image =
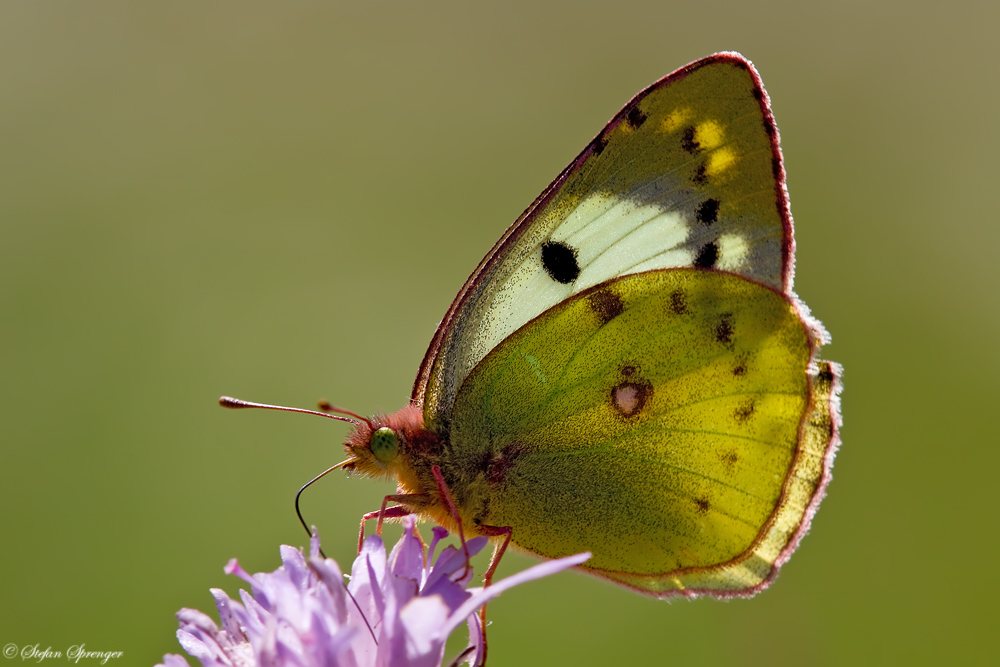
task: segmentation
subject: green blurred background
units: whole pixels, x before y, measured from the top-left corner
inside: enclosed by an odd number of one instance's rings
[[[844,2],[822,6],[795,2],[617,3],[31,2],[0,3],[0,535],[0,643],[125,651],[118,664],[149,665],[176,651],[174,612],[184,605],[215,613],[208,587],[240,588],[221,568],[234,555],[250,572],[277,568],[279,543],[305,544],[291,506],[297,486],[340,458],[345,426],[307,417],[221,410],[219,394],[307,407],[322,397],[365,413],[402,407],[433,329],[464,280],[502,231],[635,92],[687,62],[720,50],[739,50],[755,62],[770,93],[782,136],[799,247],[796,289],[835,337],[824,354],[846,366],[843,443],[829,494],[809,536],[771,589],[752,600],[662,603],[572,572],[511,591],[491,606],[491,664],[975,664],[996,653],[996,507],[998,334],[998,62],[994,34],[999,16],[993,3]],[[337,475],[309,491],[304,506],[331,556],[350,562],[359,513],[376,508],[387,486]],[[508,573],[532,560],[518,555],[503,562]]]

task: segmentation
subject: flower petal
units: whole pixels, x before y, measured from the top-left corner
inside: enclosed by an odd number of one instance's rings
[[[267,621],[271,616],[270,612],[262,607],[251,595],[241,588],[239,593],[247,612],[248,622],[249,629],[255,634],[261,634]]]
[[[377,615],[375,619],[369,618],[369,622],[377,623],[383,616],[385,612],[386,598],[386,592],[384,588],[375,589],[372,597],[372,601]],[[374,568],[370,557],[366,557],[365,562],[368,571],[369,581],[377,581],[377,574]]]
[[[463,551],[449,544],[440,554],[431,572],[428,576],[425,585],[427,587],[433,586],[440,578],[447,577],[466,565],[465,555]],[[466,542],[470,557],[479,553],[488,542],[488,537],[478,537]],[[462,578],[462,582],[471,579],[471,566]]]
[[[259,667],[283,667],[278,660],[277,641],[277,624],[274,618],[271,618],[266,625],[264,633],[255,646]]]
[[[201,662],[204,667],[213,667],[217,665],[232,666],[215,641],[207,641],[193,633],[182,629],[178,629],[176,635],[181,646],[187,653]]]
[[[309,572],[301,552],[297,549],[287,545],[282,545],[280,548],[281,558],[286,572],[292,584],[301,591],[305,590],[308,584]]]
[[[470,665],[479,665],[483,657],[484,643],[484,637],[480,617],[476,614],[470,614],[467,618],[467,622],[469,634],[469,648],[475,649],[463,659]]]
[[[430,547],[425,557],[425,565],[423,573],[423,579],[421,583],[421,589],[425,585],[428,576],[431,570],[431,565],[434,561],[435,550],[439,542],[449,535],[448,531],[442,527],[435,526],[431,528],[433,536]]]
[[[209,616],[198,610],[187,608],[183,608],[177,612],[176,617],[182,625],[192,625],[205,631],[213,636],[218,633],[219,629],[215,623]]]
[[[184,657],[176,654],[164,654],[164,662],[157,665],[154,667],[191,667]]]
[[[327,593],[326,597],[321,597],[320,601],[331,606],[331,613],[339,625],[347,624],[347,613],[346,584],[342,573],[337,563],[332,559],[324,559],[313,555],[310,559],[310,565],[317,576],[324,585],[324,589]]]
[[[468,616],[491,599],[510,588],[519,584],[536,579],[546,577],[584,562],[592,556],[588,551],[571,556],[544,562],[527,569],[493,584],[473,594],[463,605],[453,612],[443,630],[446,636],[452,631]]]
[[[437,596],[414,598],[402,609],[399,618],[401,631],[398,636],[393,638],[393,655],[388,665],[405,665],[409,667],[436,667],[442,663],[447,635],[441,635],[440,631],[448,618],[450,610],[441,598]]]
[[[215,599],[217,608],[223,628],[232,641],[237,642],[244,642],[248,641],[240,626],[240,621],[233,609],[233,605],[235,604],[223,590],[217,588],[213,588],[209,590]]]
[[[399,604],[403,605],[418,594],[420,585],[424,570],[424,556],[423,545],[414,533],[415,517],[404,517],[404,534],[390,554],[388,561],[388,567],[392,577],[395,593],[399,598]]]

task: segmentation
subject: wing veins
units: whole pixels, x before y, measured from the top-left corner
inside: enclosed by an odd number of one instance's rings
[[[729,483],[690,469],[658,459],[653,459],[632,454],[619,450],[612,450],[602,447],[594,447],[586,449],[578,449],[569,451],[549,452],[531,452],[535,454],[547,458],[556,458],[598,453],[619,455],[628,460],[655,465],[665,468],[668,468],[694,476],[730,489],[749,497],[767,503],[770,499],[755,494]]]

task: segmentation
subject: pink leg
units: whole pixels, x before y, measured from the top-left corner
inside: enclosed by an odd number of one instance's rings
[[[445,502],[453,519],[457,525],[457,529],[465,556],[465,569],[459,579],[463,578],[468,573],[470,566],[470,556],[464,535],[461,519],[446,482],[445,481],[440,466],[433,464],[432,469],[438,489],[439,494]]]
[[[484,577],[484,587],[490,586],[496,569],[512,538],[512,528],[509,526],[501,527],[481,525],[477,527],[481,533],[488,536],[493,537],[505,536],[504,541],[496,546],[488,569]],[[483,636],[483,644],[482,661],[480,664],[484,665],[488,649],[486,630],[486,605],[484,605],[480,611],[479,615]]]
[[[477,527],[481,533],[488,536],[493,537],[506,536],[502,543],[496,546],[488,569],[484,577],[484,587],[491,585],[492,579],[496,569],[500,561],[511,541],[512,537],[512,528],[508,526],[500,527],[481,525]]]
[[[399,518],[414,513],[405,504],[386,508],[389,501],[405,503],[423,504],[426,500],[425,496],[417,494],[404,494],[402,495],[388,495],[384,497],[380,510],[367,513],[363,516],[360,525],[358,548],[358,554],[362,550],[365,534],[365,524],[367,520],[377,519],[377,534],[381,534],[384,518]]]

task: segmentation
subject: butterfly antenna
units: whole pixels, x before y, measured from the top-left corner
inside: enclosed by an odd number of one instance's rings
[[[319,409],[325,413],[337,413],[344,414],[362,421],[366,423],[372,431],[376,430],[370,420],[362,416],[348,410],[334,406],[327,401],[321,399],[318,404]]]
[[[363,422],[367,423],[371,428],[371,422],[365,418],[357,416],[352,413],[347,413],[357,418],[351,418],[339,416],[318,411],[289,407],[272,405],[246,401],[227,396],[221,396],[218,403],[223,407],[234,409],[240,409],[255,408],[311,414],[346,422],[359,426]]]
[[[315,477],[300,488],[296,494],[295,499],[295,509],[300,522],[310,536],[312,536],[312,532],[305,520],[300,510],[300,497],[304,490],[317,481],[329,473],[353,463],[355,459],[348,459],[337,464],[329,468]],[[327,558],[321,547],[319,552],[323,558]]]

